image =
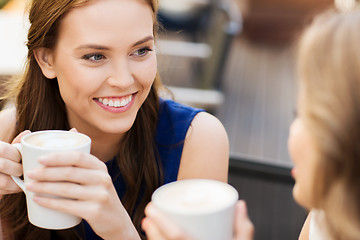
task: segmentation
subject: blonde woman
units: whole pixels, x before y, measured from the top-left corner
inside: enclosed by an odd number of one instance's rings
[[[298,204],[311,211],[299,239],[322,240],[351,240],[360,239],[360,9],[354,9],[349,11],[343,12],[332,10],[318,16],[303,34],[299,42],[298,57],[299,86],[298,109],[298,116],[291,126],[288,144],[289,151],[294,164],[292,172],[296,182],[293,191],[293,195]],[[179,229],[173,230],[174,234],[169,233],[163,226],[170,226],[168,221],[152,206],[148,207],[144,228],[152,240],[165,239],[187,240],[192,239]],[[237,211],[234,239],[239,240],[251,239],[252,228],[247,228],[249,221],[244,211]]]
[[[301,235],[300,239],[348,239],[359,239],[360,235],[360,105],[360,57],[359,53],[360,33],[360,12],[358,8],[344,12],[334,11],[327,12],[318,17],[300,39],[298,62],[300,83],[299,87],[298,116],[291,128],[289,142],[289,149],[295,165],[293,172],[296,182],[293,193],[295,199],[299,204],[307,209],[313,209]]]

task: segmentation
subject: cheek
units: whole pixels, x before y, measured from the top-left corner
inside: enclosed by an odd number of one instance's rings
[[[136,75],[139,82],[144,88],[150,88],[153,83],[156,76],[157,70],[157,61],[155,56],[148,59],[148,60],[141,63],[136,66]]]
[[[81,74],[81,70],[74,64],[69,60],[70,61],[64,61],[65,58],[65,60],[69,59],[65,56],[65,57],[60,56],[57,60],[57,61],[54,68],[55,68],[56,75],[58,80],[58,83],[61,91],[62,90],[76,88],[79,83],[79,82],[74,80],[74,79],[78,79]]]
[[[311,154],[312,150],[311,148],[302,142],[298,142],[290,140],[289,143],[289,151],[295,167],[295,183],[293,191],[293,195],[295,200],[302,206],[307,209],[313,208],[312,197],[313,187],[315,174],[314,163],[315,160],[313,154]]]
[[[303,207],[308,208],[309,204],[310,194],[310,178],[309,174],[311,173],[309,167],[309,160],[306,155],[307,149],[306,143],[306,139],[304,139],[304,132],[302,126],[299,122],[294,122],[296,123],[291,125],[288,141],[288,149],[291,159],[294,163],[295,177],[295,184],[293,190],[293,196],[297,203]]]
[[[91,82],[85,81],[84,82],[85,76],[82,75],[75,71],[69,71],[67,70],[62,72],[62,74],[58,76],[58,81],[60,92],[63,98],[67,96],[82,95],[80,94],[87,91],[87,89],[91,89]]]
[[[68,93],[72,92],[77,94],[75,95],[91,92],[98,88],[100,84],[101,85],[104,78],[103,69],[91,69],[80,66],[75,64],[63,64],[57,69],[58,75],[58,80],[60,91],[64,93]]]
[[[298,177],[294,186],[293,191],[293,196],[297,203],[307,209],[310,209],[314,207],[314,204],[312,200],[313,198],[312,194],[313,190],[313,180],[312,176],[309,171],[309,173],[307,174],[298,176]]]
[[[290,155],[291,160],[295,163],[297,162],[297,158],[298,154],[297,147],[298,149],[297,143],[296,136],[293,135],[295,134],[290,134],[288,140],[288,151]]]

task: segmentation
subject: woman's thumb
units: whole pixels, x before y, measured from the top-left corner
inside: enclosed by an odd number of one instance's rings
[[[12,142],[12,144],[16,143],[20,143],[21,138],[26,135],[32,132],[30,130],[26,130],[22,132],[16,136]]]

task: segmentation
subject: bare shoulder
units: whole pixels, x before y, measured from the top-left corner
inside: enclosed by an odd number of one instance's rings
[[[195,130],[200,133],[200,131],[204,134],[222,134],[222,136],[227,138],[227,134],[223,125],[218,118],[206,112],[199,112],[195,117],[192,122],[190,127],[190,131]],[[190,137],[191,133],[192,132],[188,132],[188,136]]]
[[[229,156],[229,145],[227,133],[222,123],[214,116],[205,112],[201,112],[196,115],[191,124],[187,132],[180,164],[178,179],[193,178],[208,178],[223,181],[227,181],[227,177]]]
[[[0,121],[1,125],[0,132],[0,139],[1,141],[10,142],[12,141],[12,138],[15,131],[16,123],[16,109],[13,107],[8,107],[10,108],[6,108],[1,111],[0,112]]]

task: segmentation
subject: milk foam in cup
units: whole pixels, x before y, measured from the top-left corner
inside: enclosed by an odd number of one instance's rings
[[[182,228],[186,232],[195,239],[202,240],[229,240],[233,239],[233,226],[235,206],[238,199],[238,192],[231,185],[218,181],[203,179],[191,179],[187,180],[182,180],[165,185],[157,189],[152,196],[152,201],[155,207],[167,216],[171,220]]]
[[[44,155],[55,152],[76,151],[90,153],[91,143],[91,139],[86,135],[76,132],[56,130],[49,130],[45,131],[40,131],[31,133],[22,137],[21,142],[13,145],[18,148],[22,156],[22,160],[24,177],[24,181],[17,177],[13,176],[12,177],[16,184],[23,190],[26,195],[27,208],[29,221],[36,226],[47,229],[64,229],[73,227],[81,222],[81,218],[79,217],[40,206],[32,200],[35,193],[26,190],[25,183],[32,180],[28,178],[27,173],[29,170],[41,167],[41,165],[38,161],[38,158]],[[58,196],[51,196],[55,198]]]
[[[25,141],[28,144],[43,148],[52,149],[62,149],[78,147],[87,143],[89,139],[88,138],[78,134],[68,134],[67,131],[52,131],[50,132],[44,132],[27,137]]]

